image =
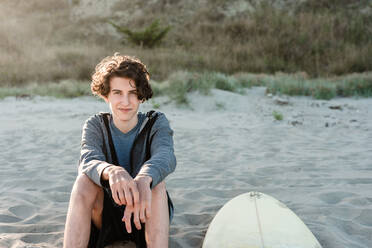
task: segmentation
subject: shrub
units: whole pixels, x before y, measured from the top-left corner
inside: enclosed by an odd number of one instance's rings
[[[369,1],[345,0],[308,0],[293,2],[284,8],[282,4],[266,4],[274,1],[260,1],[267,3],[254,5],[252,9],[240,9],[235,13],[225,14],[231,1],[219,1],[222,5],[217,5],[211,0],[191,4],[186,1],[156,1],[149,3],[135,1],[125,4],[120,3],[114,4],[110,17],[119,18],[140,9],[142,15],[132,15],[127,21],[129,30],[133,37],[132,42],[126,32],[122,33],[128,43],[147,45],[143,40],[161,40],[167,45],[144,50],[136,46],[121,45],[119,41],[112,38],[111,29],[107,29],[107,19],[98,13],[78,15],[74,10],[85,6],[83,1],[37,0],[23,1],[2,0],[0,4],[0,46],[2,50],[0,58],[0,85],[19,85],[35,81],[40,82],[58,81],[62,79],[88,79],[95,65],[104,57],[116,51],[141,58],[149,68],[152,79],[165,80],[172,72],[186,69],[193,72],[216,71],[229,75],[239,72],[262,73],[274,73],[281,71],[288,73],[303,71],[312,77],[326,77],[357,72],[372,71],[372,14]],[[260,77],[253,76],[243,80],[236,78],[241,86],[248,87],[264,83]],[[153,20],[164,20],[164,23],[171,23],[173,28],[169,29]],[[144,27],[139,33],[133,27]],[[52,8],[54,15],[49,15]],[[148,35],[151,39],[143,38]],[[290,93],[295,95],[297,90]]]
[[[328,84],[315,86],[312,96],[316,99],[330,100],[336,96],[336,88],[334,84],[332,83]]]
[[[337,95],[346,97],[351,96],[358,96],[371,97],[372,95],[372,79],[371,75],[361,75],[355,74],[357,75],[352,75],[344,77],[341,81],[341,82],[337,84],[336,89]]]
[[[235,77],[240,88],[241,87],[246,88],[250,88],[256,86],[264,86],[266,85],[263,79],[263,77],[262,75],[258,75],[247,73],[238,73],[240,74],[236,74]]]
[[[71,98],[91,95],[89,82],[84,81],[64,80],[58,83],[34,83],[26,85],[22,87],[0,87],[0,99],[9,96],[31,96],[29,97],[36,96],[51,96],[59,98]]]
[[[236,92],[238,87],[237,81],[234,77],[225,75],[221,73],[212,72],[196,73],[192,73],[183,71],[179,71],[170,75],[168,81],[169,87],[166,91],[170,98],[175,101],[179,104],[188,104],[187,93],[194,92],[196,91],[204,95],[208,95],[211,89],[215,88],[228,91]]]
[[[279,121],[283,120],[283,116],[280,112],[274,111],[273,110],[272,114],[274,118],[274,119]]]
[[[225,75],[221,73],[214,73],[209,76],[211,76],[211,80],[214,82],[214,86],[215,88],[227,91],[236,92],[237,90],[237,80],[233,77]]]
[[[120,26],[110,21],[109,22],[117,31],[125,35],[130,42],[136,45],[143,47],[152,48],[159,44],[164,38],[171,28],[170,26],[162,27],[161,28],[159,20],[156,20],[149,25],[149,26],[144,29],[140,31],[133,31],[125,27]]]
[[[174,101],[178,104],[188,104],[187,93],[192,91],[193,87],[192,74],[188,72],[184,72],[178,71],[180,72],[172,73],[168,80],[169,86],[166,91],[166,92],[170,99]]]

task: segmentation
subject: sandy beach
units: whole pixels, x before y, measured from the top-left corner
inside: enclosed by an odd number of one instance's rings
[[[209,224],[220,207],[232,198],[247,191],[259,191],[271,195],[284,203],[296,213],[312,231],[324,248],[372,248],[372,99],[336,98],[330,101],[316,100],[306,97],[286,97],[266,96],[264,88],[257,87],[240,94],[215,90],[207,97],[196,93],[189,95],[190,107],[178,107],[164,98],[156,98],[155,102],[161,106],[157,109],[167,114],[174,132],[175,150],[178,162],[176,171],[167,178],[166,185],[175,205],[175,213],[170,232],[170,247],[200,247]],[[85,97],[73,99],[57,99],[45,97],[38,97],[31,99],[18,99],[11,97],[0,100],[0,167],[0,247],[62,247],[64,225],[70,193],[77,172],[82,124],[90,116],[101,111],[108,111],[106,104],[92,97]],[[150,101],[141,107],[143,112],[154,108]],[[274,120],[273,111],[283,114],[283,121]]]

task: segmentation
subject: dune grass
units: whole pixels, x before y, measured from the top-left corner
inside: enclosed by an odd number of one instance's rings
[[[272,114],[275,120],[279,121],[283,120],[283,114],[281,114],[281,113],[277,111],[273,111]]]
[[[235,77],[216,72],[193,73],[189,72],[183,71],[171,74],[167,82],[168,86],[163,93],[167,94],[171,100],[174,100],[178,104],[188,104],[187,93],[194,92],[198,92],[204,95],[209,95],[212,88],[214,88],[233,92],[237,92],[239,86],[237,81]]]
[[[81,1],[41,0],[22,1],[18,0],[3,0],[0,4],[0,97],[46,95],[58,97],[75,97],[90,94],[88,82],[96,64],[103,58],[116,52],[137,56],[148,66],[152,79],[160,83],[153,83],[154,95],[166,95],[178,104],[188,104],[187,94],[196,91],[207,96],[212,88],[242,93],[242,89],[257,86],[267,87],[267,93],[310,96],[316,99],[331,99],[338,96],[345,97],[351,96],[364,97],[372,97],[372,66],[372,11],[364,11],[369,5],[368,1],[307,0],[295,2],[289,8],[281,8],[267,2],[229,12],[230,5],[228,0],[219,1],[219,6],[212,0],[191,2],[185,1],[177,1],[164,5],[160,0],[148,5],[139,0],[124,5],[119,2],[112,8],[109,18],[97,14],[85,15],[76,14],[76,10]],[[162,45],[152,49],[132,45],[128,42],[123,44],[120,37],[108,22],[110,20],[139,30],[158,19],[165,25],[173,25]],[[141,13],[125,19],[123,13],[130,15],[136,6],[141,6]]]
[[[187,92],[196,91],[206,94],[213,88],[235,92],[240,92],[239,89],[260,86],[266,87],[266,93],[289,95],[292,96],[310,96],[315,99],[320,99],[329,100],[335,97],[348,97],[352,96],[357,97],[372,97],[372,73],[358,74],[354,74],[342,77],[332,78],[326,78],[310,79],[306,78],[306,74],[289,74],[267,75],[242,73],[230,76],[219,73],[213,73],[189,74],[185,73],[182,75],[177,75],[177,80],[170,84],[174,91],[169,93],[175,98],[177,103],[187,103]]]
[[[367,73],[351,74],[346,76],[330,78],[307,79],[306,74],[282,74],[272,75],[241,73],[233,75],[228,75],[217,72],[206,72],[200,73],[184,71],[178,71],[170,75],[168,79],[162,82],[152,81],[151,83],[155,97],[165,95],[172,101],[180,105],[189,103],[188,98],[188,94],[192,92],[198,92],[203,95],[209,95],[212,89],[218,89],[241,94],[244,89],[259,86],[266,87],[266,93],[294,96],[309,96],[315,99],[321,99],[328,100],[337,97],[372,97],[372,73]],[[91,95],[89,81],[63,80],[58,83],[33,83],[22,86],[12,87],[0,87],[0,99],[9,96],[23,97],[42,96],[52,96],[60,98],[68,98]],[[157,106],[159,104],[153,103]]]
[[[265,80],[265,85],[267,88],[267,92],[275,94],[298,95],[311,96],[316,99],[323,99],[328,100],[337,96],[344,97],[348,97],[352,96],[359,97],[372,97],[372,79],[371,74],[354,74],[348,76],[336,78],[300,79],[287,76],[269,77]]]
[[[158,81],[165,81],[175,72],[184,70],[208,77],[215,77],[215,87],[230,90],[236,86],[233,78],[224,79],[224,75],[231,75],[242,71],[254,73],[274,74],[279,71],[291,74],[301,70],[312,78],[323,78],[360,72],[372,71],[372,11],[363,11],[368,5],[367,1],[356,2],[319,0],[298,1],[287,8],[281,8],[269,3],[257,4],[252,7],[236,10],[232,15],[229,11],[231,1],[226,0],[220,1],[218,5],[213,1],[172,1],[164,5],[162,0],[147,5],[138,0],[123,5],[119,0],[108,17],[96,14],[84,15],[75,12],[81,1],[50,0],[46,4],[44,0],[3,0],[0,4],[0,86],[18,86],[32,82],[57,82],[65,79],[88,80],[96,64],[103,58],[116,52],[137,56],[148,66],[152,78]],[[153,49],[132,45],[128,40],[124,45],[120,36],[108,22],[109,20],[135,30],[141,30],[158,19],[165,25],[173,25],[161,45]],[[363,94],[370,94],[364,89],[365,81],[356,83],[353,78],[351,85],[346,81],[343,94],[358,91]],[[260,79],[241,79],[241,85],[261,84]],[[333,91],[328,84],[320,95],[327,94],[331,97]],[[203,75],[205,71],[216,71],[222,74],[209,76]],[[141,14],[132,14],[139,5]],[[341,94],[336,88],[336,95]]]
[[[75,97],[91,95],[89,83],[88,82],[68,80],[64,80],[58,83],[33,83],[21,86],[13,87],[0,87],[0,99],[10,96],[14,96],[18,98],[25,98],[37,96],[50,96],[58,98],[75,98]]]

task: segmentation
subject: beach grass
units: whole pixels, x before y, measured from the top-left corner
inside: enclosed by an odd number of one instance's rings
[[[141,5],[141,15],[135,15],[130,18],[124,18],[120,13],[133,11],[136,1],[123,7],[119,4],[113,8],[112,21],[119,24],[123,22],[130,29],[141,30],[158,19],[165,25],[173,25],[161,45],[152,49],[134,45],[127,41],[124,45],[122,40],[105,18],[94,14],[87,16],[73,15],[80,1],[68,1],[50,0],[47,5],[41,0],[30,0],[18,5],[18,1],[5,0],[0,2],[0,44],[2,51],[0,58],[0,86],[18,86],[32,82],[57,82],[65,79],[88,80],[96,64],[103,58],[118,52],[139,57],[148,67],[152,78],[158,81],[164,81],[173,73],[183,70],[194,72],[213,79],[217,88],[234,91],[236,86],[234,78],[224,76],[245,72],[271,74],[281,71],[290,74],[300,71],[305,72],[311,78],[324,78],[361,72],[372,71],[372,30],[368,28],[372,25],[372,12],[363,12],[367,3],[362,2],[349,5],[342,1],[311,0],[301,1],[289,11],[266,3],[254,5],[254,11],[245,10],[231,16],[221,13],[219,7],[210,0],[191,5],[185,1],[170,3],[166,13],[161,5]],[[370,94],[364,89],[365,81],[362,86],[355,82],[348,90],[341,93],[349,95],[361,90],[360,94]],[[239,81],[244,87],[263,83],[260,78],[253,76]],[[322,98],[332,97],[333,91],[327,86],[313,95]],[[207,71],[216,71],[222,74],[214,73],[208,76],[203,73]],[[176,17],[186,21],[173,21]],[[54,9],[53,16],[48,8]],[[220,1],[223,6],[228,1]]]
[[[218,110],[225,110],[226,108],[225,104],[222,102],[215,102],[215,105]]]
[[[202,72],[202,73],[183,71],[178,71],[171,74],[167,80],[161,82],[155,81],[151,81],[154,96],[168,96],[170,100],[180,105],[189,103],[187,95],[192,92],[197,92],[203,95],[209,95],[212,89],[218,89],[243,94],[245,88],[258,87],[256,86],[266,87],[266,94],[297,96],[309,96],[315,99],[329,100],[335,97],[372,97],[372,73],[356,73],[339,77],[310,79],[303,73],[289,74],[279,73],[275,75],[240,73],[232,75],[228,75],[218,72]],[[90,88],[90,84],[88,81],[66,80],[62,80],[57,83],[33,83],[15,87],[0,87],[0,99],[9,96],[23,97],[30,96],[53,96],[59,98],[70,98],[91,95]]]
[[[356,73],[348,75],[336,77],[310,79],[304,73],[288,74],[279,73],[275,75],[252,74],[244,73],[241,74],[237,74],[238,84],[242,87],[265,86],[267,93],[276,94],[280,94],[292,96],[310,96],[316,99],[320,99],[329,100],[335,97],[372,97],[372,73]]]
[[[21,86],[15,87],[0,87],[0,99],[10,96],[14,96],[18,98],[24,98],[38,96],[50,96],[58,98],[73,98],[83,96],[91,95],[89,83],[83,81],[67,80],[63,80],[58,83],[33,83]]]
[[[273,111],[272,114],[275,120],[279,121],[283,120],[283,114],[281,114],[281,113],[277,111]]]

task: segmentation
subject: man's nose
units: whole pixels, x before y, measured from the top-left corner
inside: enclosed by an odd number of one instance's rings
[[[123,94],[121,100],[122,104],[124,105],[128,105],[129,103],[129,98],[128,94]]]

